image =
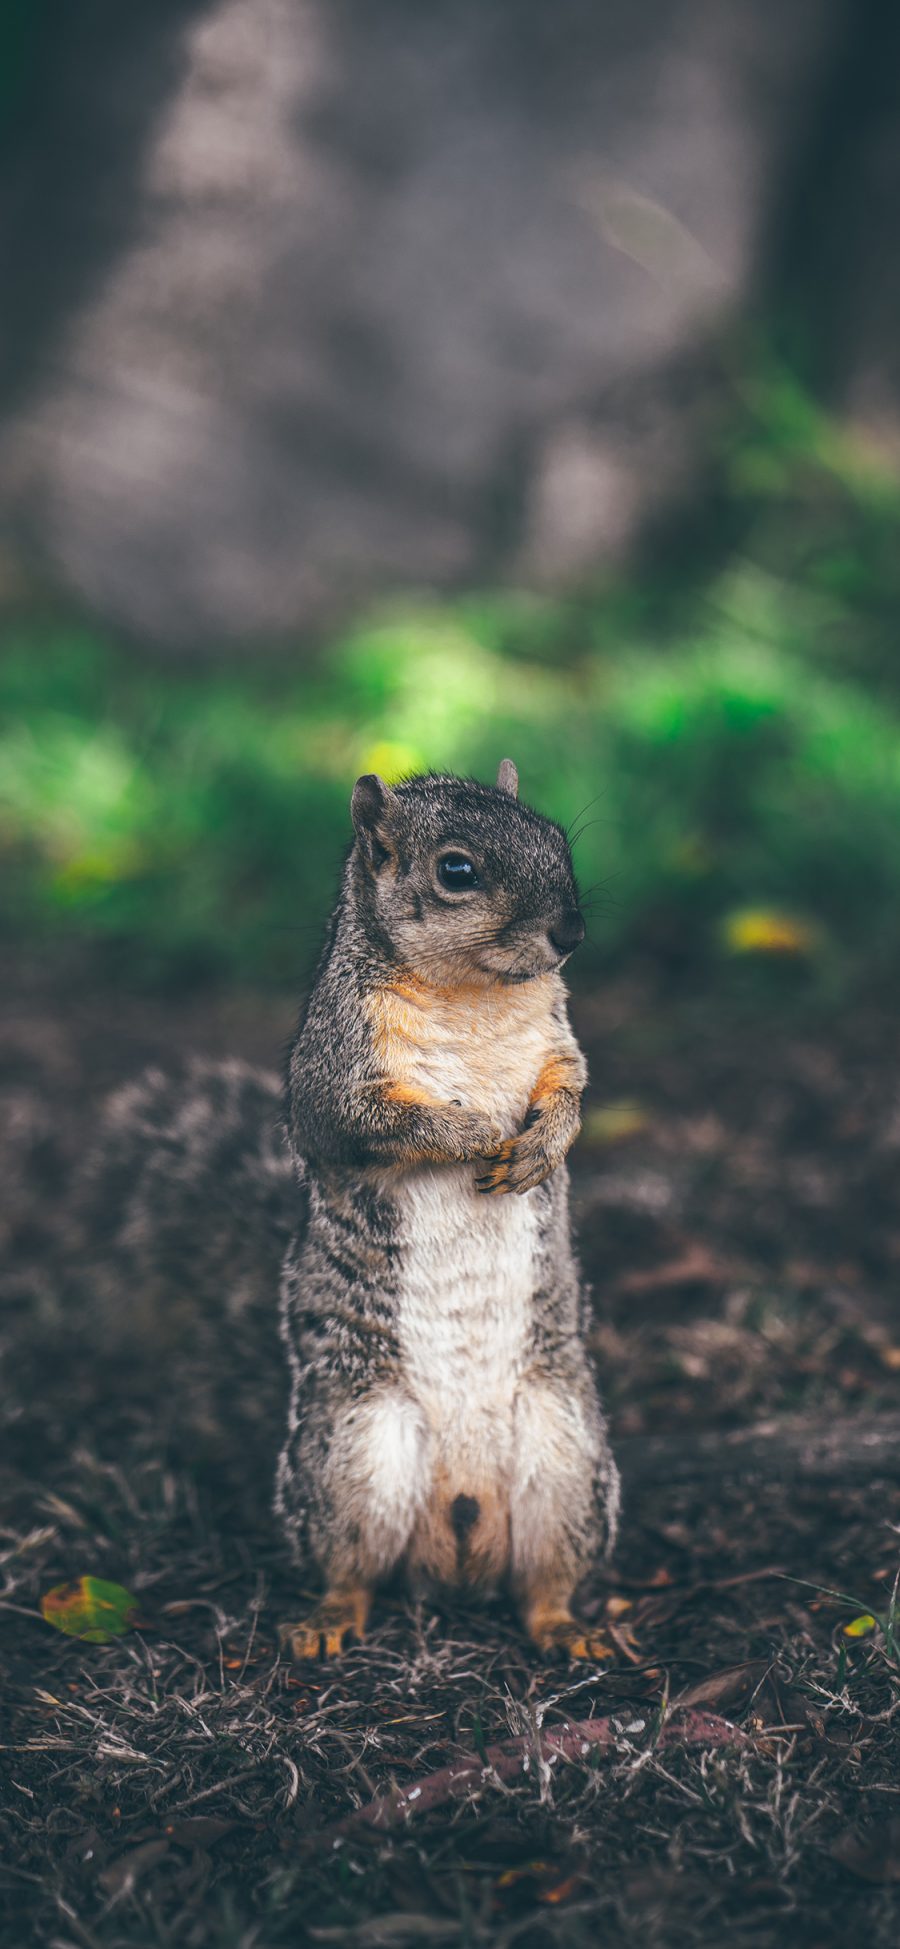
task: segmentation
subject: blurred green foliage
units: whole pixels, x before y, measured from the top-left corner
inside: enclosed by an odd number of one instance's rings
[[[518,762],[524,796],[575,829],[577,866],[592,918],[581,974],[647,956],[666,969],[724,969],[738,954],[790,958],[830,994],[891,971],[900,948],[900,696],[893,644],[900,604],[900,495],[889,471],[778,376],[745,391],[739,426],[729,429],[721,456],[722,502],[732,539],[713,572],[647,575],[567,601],[483,594],[445,603],[421,601],[376,617],[314,654],[184,670],[116,649],[87,630],[33,617],[6,627],[0,651],[0,824],[6,925],[41,943],[67,935],[94,941],[135,979],[157,984],[216,976],[298,984],[313,957],[349,834],[349,789],[360,770],[452,769],[492,780],[502,755]]]

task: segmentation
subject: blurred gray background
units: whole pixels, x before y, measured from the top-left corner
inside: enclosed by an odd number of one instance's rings
[[[273,638],[321,625],[383,591],[499,580],[559,588],[687,520],[710,490],[716,427],[733,383],[735,335],[764,313],[785,335],[811,383],[885,443],[897,443],[900,10],[862,0],[572,0],[161,0],[141,9],[113,0],[8,0],[0,232],[0,522],[17,556],[118,629],[179,650]]]

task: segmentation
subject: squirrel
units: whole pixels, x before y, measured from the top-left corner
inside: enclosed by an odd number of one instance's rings
[[[516,767],[504,759],[494,788],[446,776],[417,777],[391,788],[374,774],[359,778],[350,801],[355,837],[318,972],[289,1057],[286,1106],[287,1140],[310,1197],[307,1226],[287,1251],[282,1280],[282,1329],[292,1376],[289,1430],[278,1468],[276,1505],[296,1554],[317,1560],[327,1585],[321,1604],[282,1635],[296,1657],[337,1654],[348,1634],[362,1637],[374,1588],[402,1563],[413,1586],[458,1585],[487,1593],[508,1584],[537,1647],[585,1658],[604,1654],[602,1640],[572,1615],[571,1597],[596,1551],[614,1538],[619,1484],[584,1347],[585,1303],[571,1248],[565,1157],[578,1131],[586,1067],[568,1022],[560,969],[584,936],[569,847],[562,828],[518,802]]]
[[[565,1157],[578,1132],[587,1067],[569,1024],[561,969],[585,935],[568,842],[561,827],[519,801],[516,766],[504,759],[494,786],[432,773],[389,786],[373,773],[357,780],[350,803],[354,836],[320,960],[290,1051],[283,1100],[283,1144],[275,1136],[275,1081],[240,1065],[191,1064],[176,1083],[157,1071],[116,1095],[87,1178],[105,1231],[106,1273],[94,1283],[109,1304],[117,1279],[152,1305],[175,1268],[188,1295],[216,1287],[218,1308],[237,1328],[274,1299],[274,1263],[282,1253],[280,1326],[290,1374],[289,1426],[277,1469],[275,1508],[295,1560],[320,1569],[325,1593],[309,1614],[282,1627],[281,1642],[294,1658],[334,1657],[365,1632],[374,1591],[400,1570],[413,1590],[510,1591],[538,1650],[589,1660],[609,1655],[601,1633],[572,1614],[573,1594],[592,1562],[615,1541],[620,1486],[585,1347],[589,1302],[573,1258]],[[187,1240],[205,1213],[218,1228],[215,1245]]]

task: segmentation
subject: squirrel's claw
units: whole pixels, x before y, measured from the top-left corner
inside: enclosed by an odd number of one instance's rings
[[[489,1195],[513,1192],[520,1194],[534,1188],[546,1178],[554,1167],[554,1161],[548,1154],[536,1133],[537,1125],[503,1143],[497,1152],[483,1159],[476,1169],[476,1189],[481,1193]]]
[[[599,1631],[573,1618],[558,1623],[546,1637],[540,1648],[547,1653],[561,1654],[570,1659],[594,1663],[608,1660],[614,1656],[613,1650]]]
[[[598,1662],[612,1658],[615,1654],[600,1629],[589,1625],[575,1617],[567,1610],[534,1615],[528,1621],[529,1635],[537,1648],[545,1654],[556,1655],[587,1662]]]

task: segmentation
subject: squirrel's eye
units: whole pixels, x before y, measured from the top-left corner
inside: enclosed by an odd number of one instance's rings
[[[446,854],[440,861],[438,867],[438,877],[442,885],[450,891],[467,891],[479,885],[479,879],[473,862],[464,854],[454,852]]]

